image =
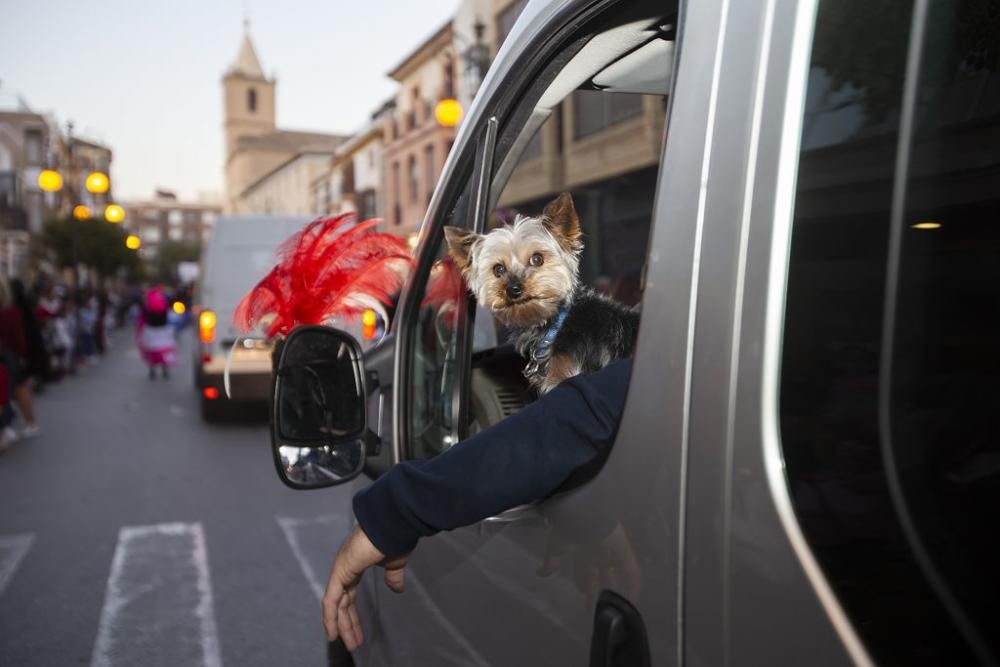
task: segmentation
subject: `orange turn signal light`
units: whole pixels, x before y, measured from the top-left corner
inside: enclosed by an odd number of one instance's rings
[[[361,317],[362,327],[362,336],[367,340],[373,340],[376,335],[376,327],[377,319],[375,311],[372,309],[365,309],[362,313]]]
[[[214,342],[215,337],[216,317],[214,312],[206,309],[201,311],[199,315],[199,333],[201,342],[206,344]]]

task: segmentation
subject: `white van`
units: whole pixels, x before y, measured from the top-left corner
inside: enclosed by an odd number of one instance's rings
[[[201,398],[201,411],[204,419],[218,418],[227,403],[265,403],[269,400],[272,342],[262,337],[259,332],[244,337],[233,327],[233,312],[242,298],[274,265],[276,248],[286,239],[304,226],[312,218],[303,216],[250,215],[219,218],[201,259],[201,278],[196,285],[195,302],[198,313],[199,344],[195,350],[195,382]],[[233,350],[230,362],[230,393],[228,397],[224,385],[226,357],[239,336],[240,344]]]

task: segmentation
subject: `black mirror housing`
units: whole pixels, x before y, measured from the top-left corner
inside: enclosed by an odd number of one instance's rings
[[[350,481],[362,471],[365,463],[366,444],[371,440],[367,425],[367,380],[360,346],[352,336],[339,330],[322,326],[303,326],[295,329],[280,346],[272,380],[271,440],[274,460],[279,477],[286,485],[296,489],[322,488]]]

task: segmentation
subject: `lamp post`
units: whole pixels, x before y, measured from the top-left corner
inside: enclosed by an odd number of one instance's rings
[[[462,56],[465,66],[463,77],[467,96],[471,100],[475,95],[484,78],[490,63],[490,53],[488,45],[482,40],[486,25],[477,18],[473,28],[476,40],[464,50]]]
[[[78,172],[74,158],[73,121],[66,121],[65,163],[62,167],[63,173],[53,169],[42,170],[38,177],[38,185],[41,190],[48,193],[62,193],[59,204],[60,213],[72,217],[77,223],[81,223],[92,218],[94,211],[82,201],[77,192],[78,180]],[[110,223],[121,223],[125,217],[125,210],[117,204],[109,204],[107,195],[111,185],[109,175],[100,171],[91,171],[83,183],[85,190],[92,195],[92,203],[95,207],[103,204],[103,218]],[[72,241],[73,285],[79,285],[79,232],[77,224],[72,224],[71,237]]]

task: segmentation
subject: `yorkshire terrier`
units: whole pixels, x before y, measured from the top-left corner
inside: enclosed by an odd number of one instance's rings
[[[546,393],[569,377],[593,372],[616,360],[629,356],[635,344],[639,318],[637,313],[581,284],[578,276],[580,256],[583,248],[579,220],[570,194],[563,193],[546,206],[540,217],[518,216],[512,224],[481,234],[454,227],[444,227],[449,252],[462,274],[469,289],[481,305],[489,309],[499,322],[512,330],[515,349],[529,361],[523,373],[532,386],[541,393]]]

